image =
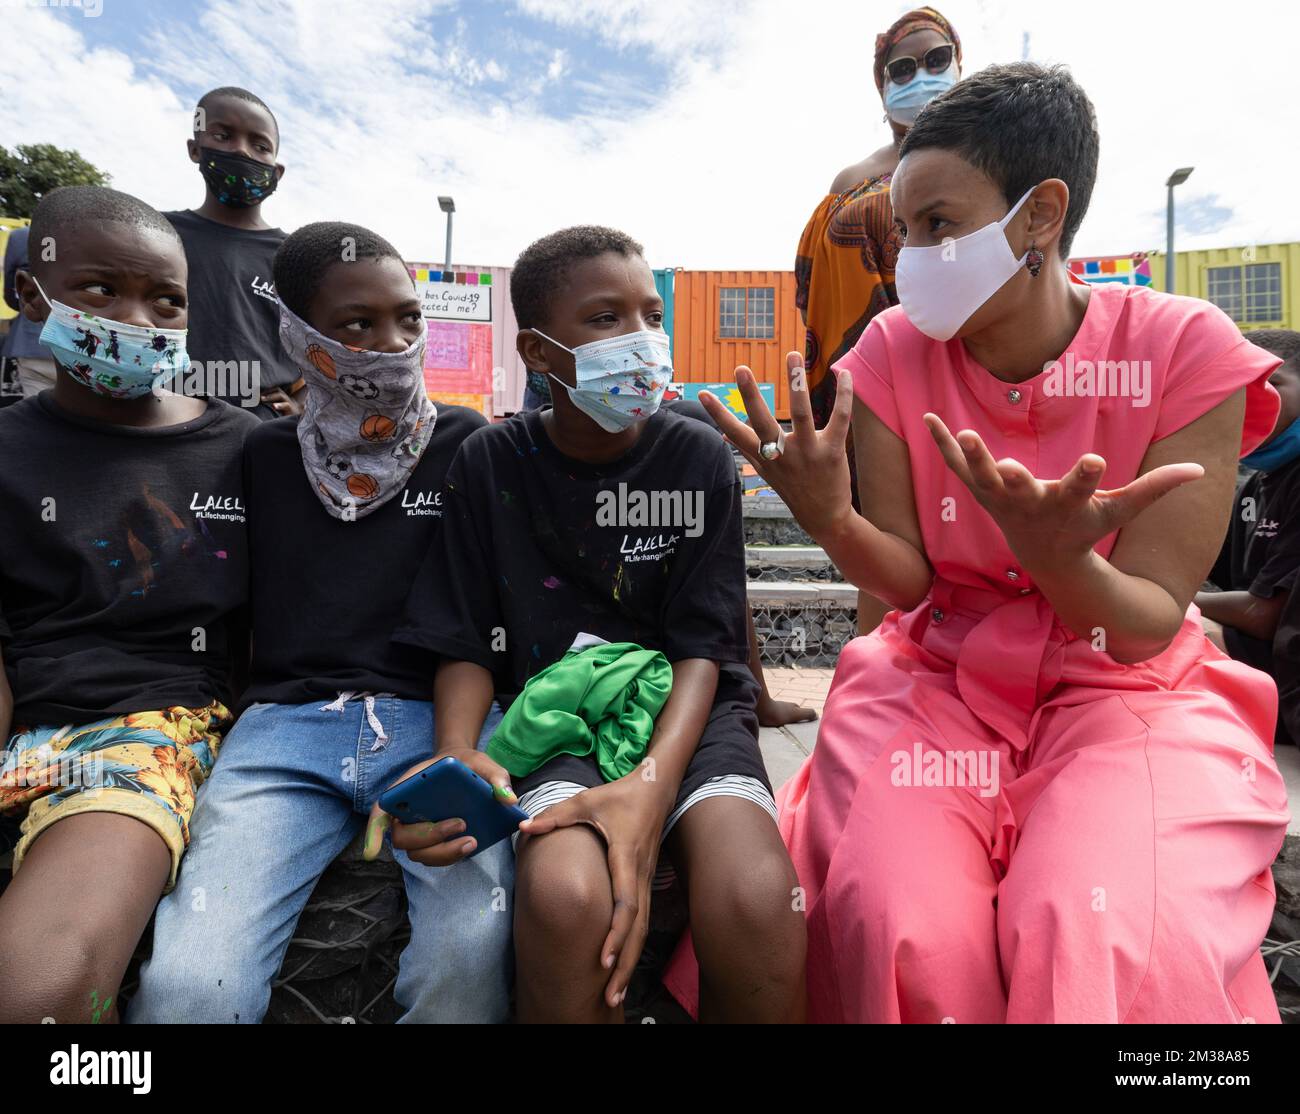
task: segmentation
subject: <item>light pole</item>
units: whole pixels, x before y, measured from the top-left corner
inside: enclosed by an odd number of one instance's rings
[[[447,216],[446,237],[445,270],[450,271],[452,267],[452,237],[453,215],[455,211],[455,202],[451,196],[439,195],[438,200],[440,208]]]
[[[1168,189],[1167,202],[1166,291],[1172,294],[1175,290],[1174,270],[1175,266],[1174,241],[1175,214],[1174,203],[1174,188],[1187,180],[1194,168],[1186,167],[1175,170],[1169,177],[1166,184]]]

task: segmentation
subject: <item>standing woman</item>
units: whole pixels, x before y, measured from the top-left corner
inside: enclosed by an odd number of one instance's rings
[[[835,378],[827,370],[853,347],[872,317],[898,302],[893,276],[901,240],[893,222],[889,183],[899,160],[898,149],[922,106],[958,80],[962,55],[960,39],[944,16],[926,6],[905,14],[876,39],[873,73],[894,136],[891,143],[841,171],[805,227],[796,256],[797,303],[806,324],[805,370],[815,424],[823,428],[833,408],[836,391]]]
[[[796,254],[796,301],[806,325],[805,372],[815,425],[823,428],[834,406],[837,382],[828,369],[851,350],[872,318],[898,301],[893,274],[902,240],[894,224],[890,185],[904,137],[923,106],[958,80],[962,56],[960,39],[948,20],[933,8],[923,7],[908,12],[876,38],[873,73],[893,136],[891,143],[841,171],[806,225]],[[873,629],[889,608],[861,591],[858,600],[858,629],[861,634]],[[854,445],[848,444],[854,506],[858,506]]]
[[[746,370],[737,375],[753,426],[743,425],[709,395],[704,404],[850,582],[895,607],[872,634],[851,641],[840,657],[815,750],[781,794],[781,827],[799,876],[808,917],[809,1020],[943,1022],[1278,1022],[1279,1015],[1259,949],[1274,908],[1271,866],[1287,831],[1286,790],[1271,752],[1278,697],[1271,678],[1225,656],[1206,639],[1192,599],[1216,557],[1232,505],[1237,461],[1272,432],[1280,402],[1268,379],[1281,360],[1249,342],[1212,303],[1113,283],[1092,287],[1074,280],[1064,264],[1092,193],[1100,147],[1092,104],[1066,70],[1023,63],[986,68],[930,103],[904,141],[891,192],[906,243],[897,262],[901,305],[879,314],[836,368],[841,394],[825,431],[815,431],[806,394],[792,382],[793,432],[782,436]],[[851,414],[858,447],[862,514],[853,512],[844,446]]]

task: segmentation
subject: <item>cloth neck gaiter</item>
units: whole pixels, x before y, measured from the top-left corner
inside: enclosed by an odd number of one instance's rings
[[[427,334],[402,353],[388,353],[353,349],[321,334],[281,303],[280,337],[284,350],[302,373],[306,383],[306,403],[298,424],[298,437],[305,469],[326,511],[342,521],[353,521],[371,514],[401,492],[429,442],[438,413],[425,392],[423,370]]]

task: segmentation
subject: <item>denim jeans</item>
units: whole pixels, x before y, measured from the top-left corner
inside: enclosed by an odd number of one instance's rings
[[[127,1022],[260,1022],[302,909],[323,872],[361,830],[373,801],[411,766],[432,756],[434,744],[433,706],[428,702],[376,697],[370,716],[359,698],[325,711],[325,702],[302,705],[255,704],[243,713],[223,743],[212,775],[200,791],[191,824],[191,837],[175,890],[162,900],[156,915],[152,958],[142,968],[140,989],[128,1008]],[[506,840],[450,868],[422,867],[397,850],[408,899],[412,938],[401,955],[394,997],[405,1012],[401,1022],[501,1022],[507,1018],[512,961],[513,863],[510,840]],[[482,747],[501,717],[494,705],[479,742]]]

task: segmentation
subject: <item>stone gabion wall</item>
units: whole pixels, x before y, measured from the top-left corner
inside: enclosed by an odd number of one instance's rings
[[[843,647],[857,635],[856,607],[811,604],[803,606],[756,607],[752,610],[762,661],[766,665],[786,667],[797,665],[808,668],[834,668]]]

